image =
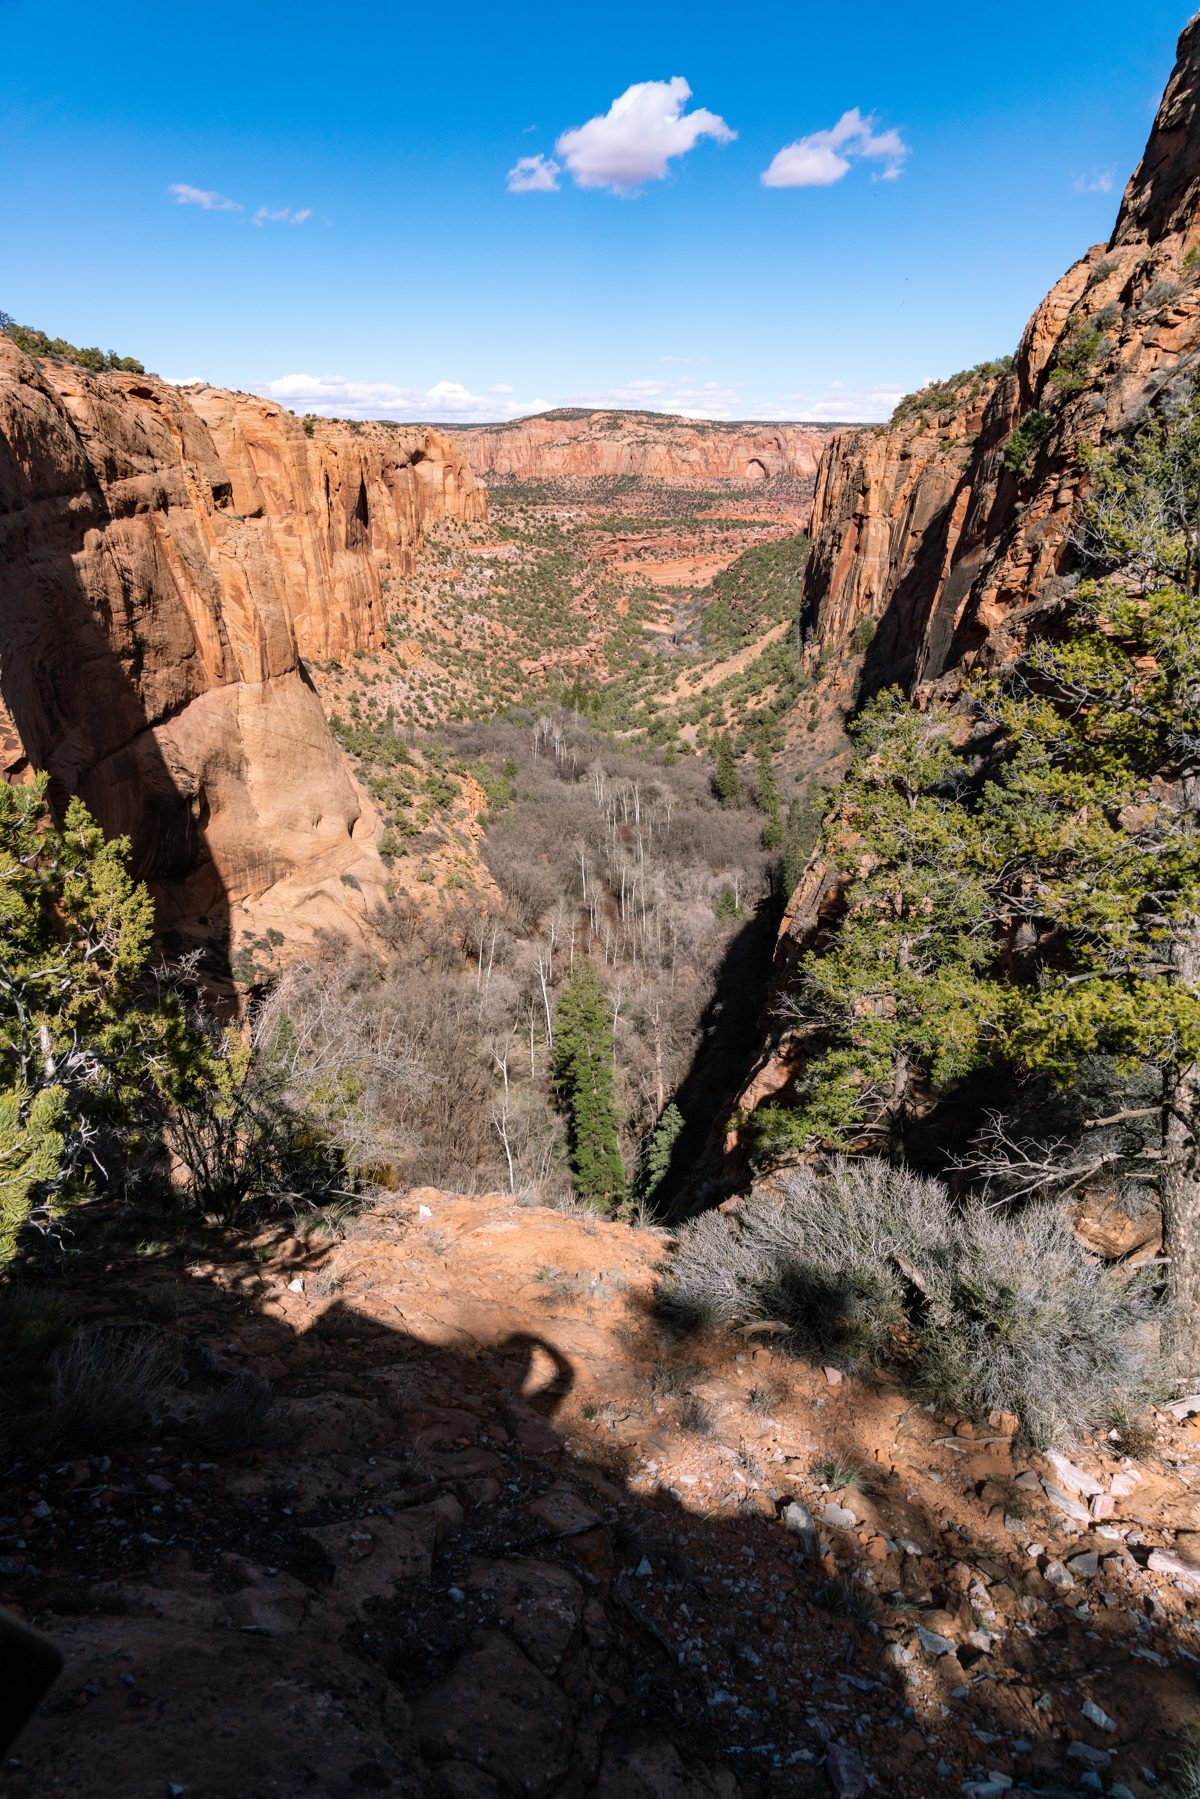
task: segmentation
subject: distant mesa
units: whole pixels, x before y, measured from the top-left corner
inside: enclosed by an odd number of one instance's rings
[[[684,487],[757,485],[769,481],[798,483],[811,493],[820,457],[836,425],[792,422],[703,420],[649,411],[563,408],[516,420],[478,425],[443,424],[438,427],[451,433],[475,472],[491,482],[630,477]]]

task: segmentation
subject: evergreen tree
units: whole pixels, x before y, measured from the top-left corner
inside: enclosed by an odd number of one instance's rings
[[[562,989],[555,1010],[552,1078],[558,1100],[568,1119],[570,1153],[579,1198],[598,1211],[615,1212],[626,1199],[627,1183],[619,1146],[614,1067],[613,1025],[603,990],[591,964],[580,960]]]
[[[722,731],[716,739],[714,753],[714,771],[712,779],[713,792],[723,805],[734,805],[741,796],[741,782],[732,739],[727,731]]]
[[[1121,571],[1120,582],[1085,579],[1052,621],[1054,634],[1034,638],[1001,679],[973,689],[978,726],[987,734],[988,777],[982,780],[955,746],[949,723],[909,708],[896,691],[872,701],[856,726],[853,767],[825,828],[825,848],[846,874],[843,922],[829,950],[806,959],[792,1012],[809,1034],[810,1054],[797,1109],[763,1115],[764,1140],[903,1153],[906,1125],[973,1070],[994,1068],[1008,1079],[1078,1096],[1098,1060],[1113,1071],[1118,1088],[1111,1117],[1084,1120],[1084,1129],[1121,1123],[1130,1135],[1128,1156],[1157,1178],[1169,1261],[1169,1348],[1180,1380],[1200,1375],[1200,787],[1200,545],[1200,409],[1194,400],[1175,421],[1155,421],[1125,449],[1088,458],[1091,484],[1076,542],[1098,573]],[[1121,1093],[1151,1074],[1161,1085],[1161,1106],[1131,1105]],[[1063,1190],[1078,1182],[1068,1156],[1060,1173]]]
[[[665,1107],[654,1128],[646,1145],[643,1167],[642,1194],[647,1203],[653,1203],[670,1171],[675,1146],[684,1129],[685,1121],[677,1105],[672,1101]]]
[[[24,1220],[36,1206],[48,1216],[81,1194],[90,1174],[126,1151],[155,1111],[198,1070],[198,1054],[178,1005],[147,990],[146,974],[151,945],[152,907],[148,892],[127,873],[128,841],[107,841],[78,798],[70,801],[61,827],[48,815],[44,780],[18,787],[0,785],[0,1263],[11,1251]]]
[[[784,845],[785,832],[782,794],[778,783],[768,738],[764,735],[759,738],[755,752],[755,803],[766,815],[762,838],[764,848],[770,851],[779,849]]]

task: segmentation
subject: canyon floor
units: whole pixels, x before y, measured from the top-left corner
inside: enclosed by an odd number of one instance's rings
[[[662,1234],[428,1189],[385,1200],[330,1234],[192,1238],[168,1248],[100,1234],[80,1243],[72,1302],[81,1319],[113,1339],[154,1342],[170,1371],[164,1416],[149,1435],[94,1417],[90,1450],[18,1465],[0,1492],[0,1549],[7,1598],[63,1647],[67,1671],[0,1774],[4,1799],[59,1793],[86,1799],[383,1793],[444,1799],[734,1799],[737,1794],[1000,1794],[1014,1781],[1041,1793],[1155,1791],[1170,1740],[1195,1720],[1200,1646],[1200,1423],[1165,1416],[1135,1461],[1101,1440],[1068,1463],[1023,1452],[1000,1417],[988,1431],[930,1413],[894,1384],[846,1376],[781,1355],[769,1335],[684,1337],[654,1312]]]

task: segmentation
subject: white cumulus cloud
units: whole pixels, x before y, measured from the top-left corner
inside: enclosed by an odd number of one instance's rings
[[[829,186],[839,181],[849,172],[853,158],[880,159],[886,163],[879,178],[893,180],[899,176],[909,150],[897,129],[877,131],[874,114],[863,115],[857,107],[846,110],[832,128],[815,132],[799,138],[779,151],[761,176],[762,183],[769,187]]]
[[[498,387],[478,396],[461,383],[441,380],[424,390],[381,382],[355,381],[341,375],[316,376],[306,373],[295,373],[264,382],[248,384],[251,391],[301,413],[311,412],[319,416],[362,419],[391,418],[407,422],[446,421],[486,421],[515,416],[532,408],[502,396],[513,390]]]
[[[168,186],[167,191],[178,205],[193,205],[209,211],[243,211],[240,203],[213,190],[204,190],[185,183],[173,183]]]
[[[559,191],[560,166],[556,161],[540,153],[519,158],[507,174],[507,188],[510,193],[545,192]]]
[[[554,149],[578,186],[630,190],[649,180],[664,179],[671,159],[688,153],[704,136],[725,144],[737,136],[720,116],[704,108],[684,111],[692,91],[684,77],[676,76],[667,81],[650,81],[633,84],[611,104],[609,111],[561,134]]]

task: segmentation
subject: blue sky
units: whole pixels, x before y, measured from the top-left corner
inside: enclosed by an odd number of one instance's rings
[[[160,374],[273,393],[292,406],[348,416],[502,417],[558,403],[640,405],[726,417],[881,418],[899,391],[1013,347],[1033,306],[1074,257],[1110,231],[1124,183],[1140,155],[1188,10],[1156,0],[1119,4],[859,4],[568,4],[552,10],[456,4],[198,6],[0,0],[0,309],[58,335],[135,355]]]

